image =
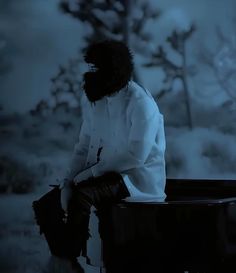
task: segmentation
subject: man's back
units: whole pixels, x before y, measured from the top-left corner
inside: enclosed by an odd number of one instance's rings
[[[86,160],[86,166],[92,166],[96,161],[97,150],[102,146],[101,161],[92,168],[94,175],[100,175],[106,171],[116,171],[121,173],[130,192],[131,196],[154,196],[160,198],[165,198],[164,190],[165,184],[165,162],[164,158],[165,144],[163,117],[159,110],[157,105],[149,91],[145,90],[140,86],[131,80],[127,86],[113,96],[105,97],[94,104],[91,104],[87,101],[84,111],[84,121],[89,131],[90,138],[88,148],[88,152]]]

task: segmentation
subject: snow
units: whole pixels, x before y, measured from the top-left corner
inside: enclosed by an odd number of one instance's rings
[[[48,268],[48,264],[51,256],[47,245],[43,235],[39,235],[39,229],[35,222],[32,208],[32,202],[41,196],[42,192],[25,195],[0,195],[0,272],[5,273],[42,273]],[[80,258],[79,260],[82,266],[86,268],[86,273],[95,273],[99,272],[99,267],[86,265],[86,262],[84,258]],[[62,273],[73,273],[70,271],[65,271],[65,265]],[[58,261],[59,266],[63,264]],[[60,272],[52,272],[56,273]]]
[[[35,226],[32,209],[30,209],[32,201],[36,198],[36,194],[32,194],[28,195],[1,195],[0,202],[0,209],[1,213],[0,224],[1,229],[0,246],[1,244],[0,253],[0,271],[5,273],[12,272],[22,273],[25,272],[40,272],[40,270],[43,266],[48,254],[47,246],[38,233],[37,227]]]

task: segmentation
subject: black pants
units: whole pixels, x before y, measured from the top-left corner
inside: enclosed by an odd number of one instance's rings
[[[73,185],[72,196],[69,202],[68,207],[68,219],[67,223],[69,231],[77,244],[75,252],[78,253],[89,237],[89,232],[88,228],[91,206],[94,206],[98,211],[98,215],[100,221],[99,212],[106,207],[112,205],[110,204],[118,202],[122,199],[130,195],[120,174],[115,172],[108,172],[103,175],[98,177],[94,177],[82,182],[77,185]]]
[[[46,204],[44,210],[41,210],[40,200],[34,202],[34,208],[38,224],[40,225],[41,231],[44,234],[52,254],[62,257],[71,258],[80,256],[83,249],[89,236],[89,232],[88,228],[91,206],[93,206],[97,209],[99,220],[100,222],[99,211],[100,211],[114,203],[118,202],[129,195],[129,193],[120,174],[115,172],[108,172],[103,175],[98,177],[93,177],[76,185],[72,185],[72,196],[68,205],[68,216],[66,224],[62,221],[63,211],[60,204],[60,191],[57,190],[47,194],[41,199],[41,204]]]

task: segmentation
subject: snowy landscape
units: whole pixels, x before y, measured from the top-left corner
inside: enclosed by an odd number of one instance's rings
[[[0,0],[0,138],[1,142],[0,157],[0,273],[38,273],[43,271],[50,255],[47,246],[36,225],[31,207],[32,202],[50,189],[49,185],[58,183],[65,173],[81,123],[80,101],[81,87],[81,76],[85,68],[82,59],[82,51],[87,42],[93,40],[102,33],[107,37],[118,39],[124,34],[134,53],[136,80],[151,91],[165,119],[165,127],[167,148],[166,153],[167,178],[191,178],[236,179],[236,47],[235,18],[236,2],[232,0],[221,1],[203,0],[192,3],[186,0],[170,1],[135,1],[129,12],[130,28],[113,33],[112,26],[119,22],[119,12],[123,8],[120,1],[113,1],[114,9],[102,10],[97,8],[89,11],[104,24],[97,30],[86,16],[84,20],[72,14],[78,9],[77,0],[70,1],[70,14],[58,8],[59,3],[67,1],[39,1],[25,0],[20,2],[15,0],[8,1]],[[87,273],[100,272],[95,268],[87,267]],[[209,6],[213,11],[209,18]],[[98,4],[105,1],[91,1]]]

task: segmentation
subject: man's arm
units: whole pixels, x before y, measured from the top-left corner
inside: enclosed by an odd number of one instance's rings
[[[148,119],[138,121],[132,124],[129,139],[128,151],[123,154],[118,155],[117,157],[115,156],[111,159],[112,163],[113,169],[118,172],[123,173],[131,169],[142,167],[147,159],[150,153],[156,137],[157,135],[157,131],[162,129],[160,126],[162,122],[162,116],[158,113],[154,113],[153,116]],[[100,169],[103,169],[99,164],[92,167],[92,171],[95,176],[100,174]]]
[[[75,143],[73,153],[68,165],[69,165],[63,180],[72,181],[76,174],[77,174],[85,168],[85,167],[88,151],[90,140],[91,127],[89,115],[86,111],[89,111],[87,103],[84,96],[83,96],[81,101],[82,117],[82,122],[79,133],[78,141]]]
[[[84,114],[86,113],[82,112],[82,126],[81,124],[79,135],[78,142],[75,144],[73,154],[69,164],[69,168],[68,168],[61,185],[60,187],[61,189],[61,205],[64,211],[67,212],[68,202],[71,197],[72,192],[71,189],[71,185],[76,174],[80,172],[84,167],[85,166],[88,152],[88,149],[90,141],[90,127],[89,118]]]
[[[123,173],[131,169],[136,168],[143,166],[151,150],[157,136],[161,138],[157,140],[159,142],[158,148],[161,149],[160,154],[164,153],[165,147],[164,127],[163,122],[163,118],[158,109],[155,103],[145,100],[138,101],[133,110],[130,117],[131,122],[131,126],[128,138],[129,144],[129,150],[123,154],[120,154],[111,158],[111,162],[109,162],[109,168],[113,166],[113,170],[118,172]],[[106,169],[106,162],[101,161],[101,162],[82,173],[77,177],[76,182],[83,179],[84,180],[92,176],[97,176],[103,174]],[[104,153],[106,148],[104,147]]]
[[[72,156],[70,160],[69,167],[67,170],[65,177],[65,179],[69,180],[73,180],[74,176],[85,168],[86,161],[88,152],[88,149],[90,141],[90,136],[87,134],[86,133],[84,126],[84,121],[81,126],[79,141],[75,144]]]

